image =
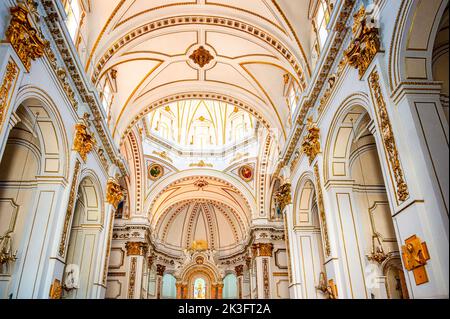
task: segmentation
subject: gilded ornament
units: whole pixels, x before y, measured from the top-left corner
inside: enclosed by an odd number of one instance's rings
[[[61,281],[57,279],[55,279],[50,288],[50,290],[49,295],[50,299],[61,299],[62,297],[62,290],[63,288],[61,284]]]
[[[425,267],[425,266],[430,258],[427,246],[425,242],[421,242],[420,238],[414,235],[405,240],[405,245],[402,246],[402,256],[405,269],[409,271],[413,271],[414,276],[416,285],[420,285],[425,283],[429,281]]]
[[[127,242],[125,246],[127,253],[128,256],[144,256],[146,253],[149,245],[144,242]]]
[[[281,185],[279,189],[275,194],[275,198],[276,202],[279,206],[281,212],[283,211],[286,206],[292,203],[291,189],[291,185],[290,183],[286,183],[282,185]]]
[[[120,202],[123,200],[124,196],[122,189],[118,182],[114,179],[112,179],[112,178],[108,180],[107,185],[106,199],[108,203],[112,205],[115,208],[117,208]]]
[[[7,114],[9,106],[9,102],[11,97],[11,90],[17,78],[19,71],[18,67],[14,61],[10,60],[7,65],[5,75],[2,82],[0,89],[0,130],[1,130]]]
[[[95,145],[96,145],[96,141],[94,137],[91,133],[89,133],[86,125],[82,123],[79,123],[74,126],[76,130],[73,148],[78,152],[83,160],[86,161],[87,157],[87,154],[93,150]]]
[[[207,167],[213,167],[213,165],[209,163],[207,163],[203,160],[201,160],[197,163],[192,163],[188,166],[193,167],[198,167],[202,168]]]
[[[202,68],[206,65],[210,63],[210,62],[214,57],[210,54],[211,53],[207,50],[202,46],[201,46],[193,52],[189,57],[194,63],[198,65]]]
[[[380,51],[381,43],[379,37],[379,32],[377,28],[368,23],[368,16],[363,5],[358,12],[354,16],[354,23],[352,28],[353,36],[352,42],[349,47],[344,53],[344,55],[351,66],[359,70],[360,77],[362,78],[376,55]]]
[[[302,150],[308,157],[311,165],[317,155],[321,152],[320,135],[320,130],[313,121],[311,116],[307,121],[307,134],[302,144]]]
[[[257,243],[252,246],[253,251],[255,256],[258,257],[272,257],[273,249],[273,244],[271,243]]]
[[[326,256],[329,257],[331,254],[331,248],[329,238],[327,223],[324,205],[323,198],[323,194],[321,185],[319,169],[318,165],[317,163],[314,167],[314,171],[316,182],[317,206],[318,204],[319,216],[321,221],[322,231],[322,235],[324,239],[325,251]]]
[[[49,42],[40,38],[37,30],[33,27],[28,15],[29,11],[23,4],[19,4],[19,5],[10,9],[11,17],[11,21],[5,34],[7,41],[11,43],[18,56],[23,63],[27,72],[29,72],[31,68],[31,61],[39,58],[43,56],[45,52],[45,48],[49,46]]]
[[[62,233],[59,246],[59,254],[62,258],[65,254],[66,242],[71,218],[74,208],[76,199],[77,187],[77,182],[81,166],[81,163],[78,161],[76,161],[71,185],[70,189],[68,205],[66,211]]]
[[[389,117],[385,100],[383,96],[379,82],[379,75],[377,71],[375,71],[370,75],[369,82],[373,97],[381,136],[392,171],[393,170],[396,187],[396,193],[398,201],[404,202],[409,196],[408,186],[405,181],[402,169],[391,123]]]

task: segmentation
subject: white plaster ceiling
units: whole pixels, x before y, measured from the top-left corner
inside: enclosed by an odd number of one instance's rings
[[[96,84],[112,69],[117,70],[117,92],[111,111],[111,127],[115,140],[119,142],[125,132],[152,107],[164,106],[166,98],[186,93],[203,93],[214,94],[219,100],[225,96],[235,100],[240,108],[245,104],[264,119],[269,127],[279,129],[281,145],[289,133],[285,125],[289,121],[290,113],[283,94],[283,75],[289,73],[302,85],[306,85],[310,75],[308,56],[311,24],[308,20],[309,0],[189,0],[180,1],[172,0],[91,0],[88,18],[89,39],[86,69]],[[214,59],[203,68],[195,64],[188,56],[200,46],[204,46]]]

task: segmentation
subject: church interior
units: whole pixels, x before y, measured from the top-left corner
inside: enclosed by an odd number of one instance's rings
[[[1,0],[0,9],[0,299],[449,299],[449,0]]]

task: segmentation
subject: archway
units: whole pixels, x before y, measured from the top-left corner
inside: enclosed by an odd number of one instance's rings
[[[51,241],[54,234],[48,231],[54,224],[56,219],[51,217],[57,208],[55,204],[60,188],[60,178],[66,174],[65,152],[67,148],[64,137],[59,125],[59,116],[51,105],[50,101],[43,92],[25,87],[19,93],[18,101],[23,101],[16,107],[11,119],[13,126],[9,133],[1,158],[0,169],[0,241],[2,249],[9,249],[10,253],[7,260],[0,267],[3,279],[0,285],[0,295],[4,297],[19,298],[32,298],[39,294],[40,279],[42,275],[38,269],[44,265],[36,265],[36,254],[42,251],[47,240]],[[49,259],[41,258],[43,262]]]
[[[303,283],[302,288],[302,295],[306,298],[314,298],[321,299],[327,297],[318,290],[322,273],[326,278],[325,262],[323,240],[324,233],[319,215],[315,186],[311,178],[312,174],[305,174],[298,184],[294,199],[294,234],[299,243],[299,251],[291,254],[299,259],[297,264],[302,266],[301,271],[296,273],[301,275],[296,281]]]
[[[396,200],[390,197],[387,191],[386,180],[383,170],[375,137],[376,126],[366,109],[361,106],[353,105],[341,108],[336,116],[327,142],[326,155],[328,178],[332,180],[331,187],[336,195],[336,202],[338,209],[338,222],[342,224],[349,222],[353,229],[343,227],[341,236],[347,241],[345,249],[354,249],[358,254],[348,255],[343,252],[349,268],[354,267],[348,278],[354,282],[360,280],[363,288],[359,292],[363,296],[375,298],[385,298],[398,295],[406,296],[406,294],[393,291],[394,287],[386,282],[386,270],[383,263],[389,260],[399,260],[399,247],[392,217],[391,205]],[[397,285],[398,290],[405,286],[404,276],[400,276],[401,285]],[[349,213],[341,211],[344,207],[348,208]]]
[[[227,275],[226,275],[223,281],[224,282],[223,295],[223,299],[237,299],[238,297],[238,280],[235,274],[231,273]]]
[[[97,251],[97,247],[99,244],[99,236],[102,228],[103,212],[103,201],[99,192],[98,184],[93,176],[87,175],[81,182],[78,189],[78,194],[75,206],[68,247],[65,272],[63,280],[65,289],[63,298],[72,299],[83,299],[90,298],[95,280],[95,275],[99,269],[98,265],[100,261]]]
[[[171,274],[164,274],[164,275],[162,279],[162,289],[161,298],[164,299],[176,299],[176,278]]]

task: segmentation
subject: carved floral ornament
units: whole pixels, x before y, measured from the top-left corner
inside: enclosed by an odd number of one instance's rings
[[[345,58],[351,66],[359,70],[360,77],[362,78],[376,55],[380,50],[381,46],[378,29],[373,26],[373,22],[369,21],[367,13],[364,6],[361,6],[360,10],[354,15],[354,21],[352,29],[353,35],[352,41],[348,49],[344,53]]]
[[[8,42],[10,42],[15,51],[22,62],[27,72],[29,72],[31,68],[31,61],[39,58],[43,56],[45,52],[45,48],[49,46],[49,42],[41,39],[36,29],[32,25],[28,15],[30,11],[22,4],[19,5],[10,9],[11,17],[11,21],[5,34]]]
[[[110,178],[107,183],[106,199],[108,203],[112,205],[115,208],[117,208],[120,202],[123,200],[124,196],[122,189],[118,182],[114,179]]]
[[[0,131],[4,121],[9,108],[9,104],[12,93],[11,93],[13,86],[14,86],[18,76],[19,70],[16,64],[13,60],[10,60],[7,65],[5,74],[2,82],[0,88]]]
[[[380,134],[383,142],[390,166],[394,174],[394,180],[395,182],[397,199],[401,202],[406,201],[409,196],[409,191],[406,183],[401,165],[396,143],[385,100],[383,96],[379,81],[379,75],[377,71],[374,71],[370,76],[369,83],[374,101],[375,109],[377,116]]]
[[[75,130],[76,128],[74,143],[73,147],[80,155],[85,162],[87,158],[87,154],[93,150],[95,145],[96,145],[96,141],[94,137],[88,130],[86,125],[82,123],[79,123],[75,125]]]
[[[214,58],[209,51],[202,46],[201,46],[193,52],[190,56],[189,58],[196,64],[200,66],[200,68],[202,68],[206,65],[210,63]]]
[[[321,151],[320,136],[320,130],[317,126],[313,121],[312,117],[310,117],[307,121],[307,130],[308,132],[304,139],[302,146],[302,151],[308,156],[310,164],[311,164],[316,157]]]

